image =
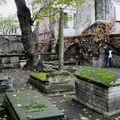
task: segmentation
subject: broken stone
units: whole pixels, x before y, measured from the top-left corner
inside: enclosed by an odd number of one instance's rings
[[[13,83],[13,79],[12,79],[7,76],[3,76],[5,75],[0,74],[0,91],[13,91],[14,90]]]

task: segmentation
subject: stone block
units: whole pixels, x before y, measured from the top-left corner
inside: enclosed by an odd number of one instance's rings
[[[29,120],[27,119],[32,120],[63,120],[64,116],[64,114],[56,107],[50,102],[48,101],[46,97],[42,96],[38,91],[34,90],[32,90],[28,91],[14,92],[6,93],[4,100],[4,105],[8,111],[10,115],[12,120]]]
[[[7,76],[3,76],[5,75],[0,74],[0,91],[14,91],[13,83],[13,79],[12,79]]]
[[[120,84],[118,84],[120,79],[115,77],[117,79],[112,79],[114,80],[110,82],[112,83],[106,84],[102,83],[102,84],[97,81],[98,79],[97,77],[93,77],[92,75],[88,75],[91,77],[89,79],[81,76],[84,74],[84,75],[85,76],[86,75],[82,70],[83,74],[82,75],[81,72],[79,77],[77,76],[78,79],[75,82],[75,99],[81,103],[86,105],[92,109],[93,109],[98,112],[101,113],[107,117],[112,117],[110,116],[117,115],[119,112],[120,114],[120,93],[119,95],[120,88]],[[87,70],[87,74],[92,74],[88,72]],[[93,72],[94,76],[95,76],[95,72]],[[93,80],[92,82],[92,79],[97,79],[97,80]]]
[[[72,77],[70,73],[68,72],[53,72],[51,73],[32,73],[30,76],[30,80],[29,78],[28,82],[44,92],[48,93],[55,92],[70,91],[72,91],[74,88],[70,81],[70,80]]]

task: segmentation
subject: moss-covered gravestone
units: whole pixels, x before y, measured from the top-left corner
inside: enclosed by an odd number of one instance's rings
[[[58,71],[60,72],[56,72],[44,73],[45,72],[41,73],[31,73],[30,77],[29,82],[36,87],[44,92],[48,93],[53,92],[68,91],[74,90],[73,89],[74,87],[72,86],[70,82],[71,82],[70,80],[72,76],[71,75],[69,72],[65,71],[60,71],[62,72]]]
[[[99,68],[83,66],[84,67],[81,67],[75,72],[75,76],[78,78],[75,83],[75,91],[76,95],[75,99],[81,103],[82,103],[99,112],[109,117],[110,116],[120,113],[120,80],[117,74],[113,73],[114,72],[109,72],[105,70]]]
[[[33,91],[31,90],[29,91],[15,92],[7,93],[5,96],[4,101],[4,105],[5,107],[8,111],[10,115],[11,119],[12,120],[63,120],[64,116],[64,114],[56,107],[44,97],[37,91],[33,90]]]

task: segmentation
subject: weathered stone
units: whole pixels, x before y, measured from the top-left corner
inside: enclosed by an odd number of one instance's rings
[[[65,72],[63,71],[61,72],[45,73],[32,73],[29,80],[28,81],[33,85],[39,89],[47,93],[53,92],[68,91],[72,91],[74,88],[72,84],[71,85],[71,80],[69,80],[73,77],[69,72]]]
[[[100,113],[101,113],[107,117],[110,117],[119,113],[120,113],[120,93],[119,95],[120,87],[120,83],[119,85],[120,79],[117,79],[115,80],[110,84],[106,86],[107,85],[100,84],[97,82],[98,78],[92,78],[97,80],[94,80],[94,82],[91,82],[91,79],[86,78],[86,79],[82,77],[82,75],[81,73],[81,77],[76,77],[78,78],[75,83],[75,99],[81,103],[84,104]]]
[[[0,91],[9,91],[7,92],[12,91],[14,91],[13,82],[13,80],[7,76],[5,76],[1,74],[0,75]]]
[[[64,114],[56,107],[44,97],[37,91],[33,90],[33,91],[31,90],[29,91],[16,92],[6,93],[4,100],[4,106],[5,106],[7,110],[8,108],[9,113],[11,116],[12,120],[28,120],[26,119],[35,120],[62,120],[64,118]]]
[[[15,67],[15,68],[20,67],[20,63],[19,56],[20,55],[14,54],[9,55],[11,54],[6,55],[8,54],[4,55],[0,55],[2,59],[2,63],[1,63],[4,68],[8,68]]]

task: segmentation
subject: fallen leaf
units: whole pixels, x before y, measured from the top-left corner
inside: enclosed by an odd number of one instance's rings
[[[39,96],[34,96],[33,99],[37,99],[38,97]]]
[[[22,104],[17,104],[18,107],[22,106]]]
[[[32,116],[33,115],[28,114],[27,113],[26,118],[30,118],[31,120]]]
[[[63,109],[60,111],[65,112],[65,110]]]
[[[81,120],[90,120],[86,117],[81,117]]]
[[[16,94],[11,95],[14,97],[15,97],[18,95]]]

